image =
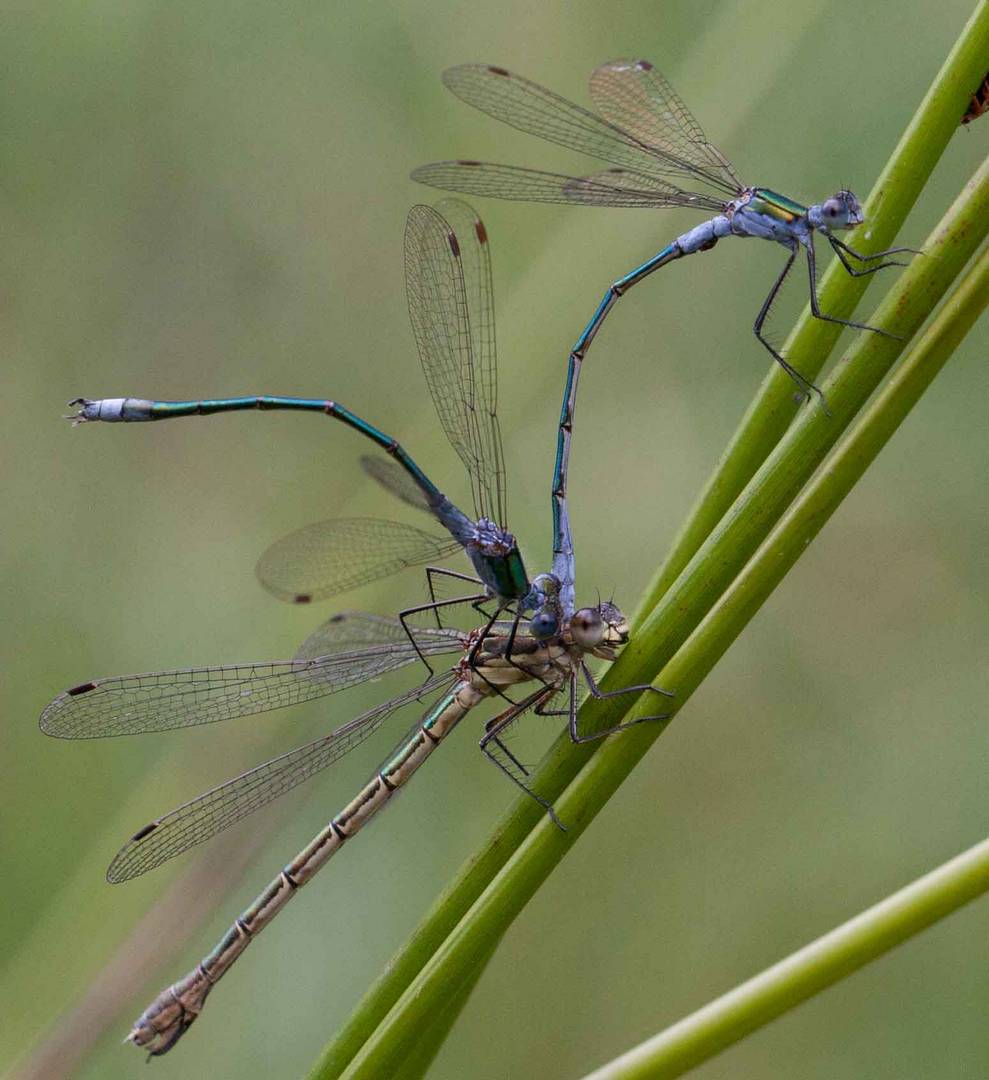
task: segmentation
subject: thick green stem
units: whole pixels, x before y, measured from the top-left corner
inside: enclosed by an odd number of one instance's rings
[[[545,817],[445,941],[345,1072],[349,1080],[391,1074],[418,1039],[447,1010],[457,1011],[462,1003],[454,989],[465,971],[478,971],[510,924],[667,725],[648,724],[608,740],[557,803],[557,812],[568,828],[565,834]],[[836,457],[834,466],[823,470],[707,618],[662,672],[661,678],[682,689],[678,705],[684,703],[776,587],[905,416],[989,301],[989,255],[986,251],[908,359],[900,373],[863,418]],[[644,706],[631,711],[632,719],[646,711]],[[989,199],[988,174],[981,180]]]
[[[989,840],[985,840],[652,1038],[612,1062],[588,1075],[584,1080],[668,1080],[680,1076],[766,1024],[879,957],[989,890]]]

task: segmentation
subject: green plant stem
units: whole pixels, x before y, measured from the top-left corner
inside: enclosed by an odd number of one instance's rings
[[[891,247],[902,225],[954,133],[973,89],[984,75],[989,48],[989,1],[979,1],[864,204],[871,251]],[[792,381],[778,365],[774,364],[696,502],[641,602],[640,613],[652,610],[783,435],[797,410]],[[792,364],[808,378],[815,380],[838,338],[842,328],[811,317],[808,305],[782,350]],[[866,289],[876,275],[851,277],[837,260],[833,260],[822,278],[819,292],[822,310],[848,319]]]
[[[351,1078],[387,1075],[398,1066],[418,1037],[446,1009],[458,1010],[462,1001],[455,991],[465,971],[477,971],[519,911],[666,726],[650,724],[608,740],[557,802],[557,812],[568,825],[564,834],[545,817],[444,942],[351,1063],[345,1074]],[[831,420],[808,411],[764,467],[759,499],[729,519],[743,522],[746,514],[774,522],[780,517],[767,509],[781,499],[780,514],[796,492],[789,474],[794,469],[811,473],[837,437],[829,425],[844,426],[856,394],[867,396],[898,349],[897,343],[872,338],[853,351],[854,361],[842,364],[827,388],[834,412]],[[879,308],[881,317],[895,310],[916,328],[985,236],[989,219],[989,166],[983,165],[930,238],[928,258],[918,261]],[[763,586],[762,598],[748,611],[729,594],[661,674],[662,681],[679,689],[681,706],[779,580],[772,575],[785,561],[775,539],[744,577],[754,597]],[[647,641],[630,667],[653,677],[647,662],[670,647],[662,619],[649,618],[640,634]],[[692,563],[711,560],[708,570],[720,597],[723,560],[733,554],[712,537]],[[791,537],[794,560],[806,547],[805,536]],[[584,712],[602,713],[610,703],[591,700]],[[680,616],[679,599],[675,594],[667,618],[675,622]],[[312,1076],[323,1078],[335,1074],[318,1067]],[[627,652],[612,670],[625,667]]]
[[[904,888],[588,1076],[584,1080],[666,1080],[680,1076],[772,1020],[874,960],[989,890],[989,840],[985,840]]]

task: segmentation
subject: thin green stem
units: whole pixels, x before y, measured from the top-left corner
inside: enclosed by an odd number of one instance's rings
[[[345,1071],[349,1080],[387,1075],[399,1065],[421,1031],[450,1009],[456,1012],[462,1003],[454,989],[464,973],[481,967],[510,924],[665,727],[651,723],[608,740],[557,802],[557,812],[568,828],[565,834],[545,817],[445,941]],[[771,593],[907,413],[931,379],[978,316],[989,297],[989,253],[984,253],[960,289],[907,360],[900,377],[880,396],[837,457],[840,468],[824,470],[691,637],[661,673],[661,679],[680,688],[680,708]],[[989,166],[982,166],[980,182],[968,185],[970,201],[989,209],[977,196],[989,201]],[[949,227],[929,250],[947,255],[958,235]],[[971,226],[971,218],[959,208],[960,199],[947,217],[964,234]],[[833,381],[833,389],[840,390],[842,377],[850,378],[845,369]],[[644,706],[630,712],[632,720],[643,713]]]
[[[946,863],[605,1066],[588,1075],[584,1080],[667,1080],[678,1077],[814,995],[841,980],[989,890],[989,840],[985,840]]]

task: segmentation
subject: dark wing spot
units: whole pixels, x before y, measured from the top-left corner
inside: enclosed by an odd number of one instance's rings
[[[67,695],[74,696],[89,692],[97,687],[95,682],[88,682],[87,683],[81,684],[66,691]]]
[[[460,248],[455,233],[451,232],[448,235],[448,242],[454,257],[460,257]]]
[[[475,222],[475,230],[479,243],[484,244],[487,242],[488,237],[485,226],[481,220],[477,219]]]
[[[482,164],[480,161],[472,160],[460,160],[456,163],[461,166],[474,167],[478,167]]]
[[[294,602],[298,604],[304,604],[311,603],[312,599],[311,594],[297,594],[294,598]]]
[[[495,66],[489,66],[488,69],[489,73],[505,77],[510,77],[510,72],[503,68]]]
[[[649,71],[653,69],[653,64],[646,60],[640,59],[635,65],[638,70]]]
[[[141,841],[143,839],[158,827],[159,821],[153,821],[138,831],[132,838],[131,842],[133,843]]]

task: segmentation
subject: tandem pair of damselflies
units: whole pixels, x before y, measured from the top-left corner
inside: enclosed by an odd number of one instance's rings
[[[122,849],[107,872],[110,881],[127,880],[204,841],[338,759],[402,706],[435,693],[438,699],[359,794],[263,892],[194,971],[164,991],[135,1024],[130,1039],[157,1055],[170,1049],[198,1015],[209,991],[251,940],[342,843],[376,812],[471,708],[513,686],[534,680],[541,685],[488,722],[480,745],[487,756],[552,814],[552,808],[527,784],[527,772],[500,738],[525,711],[567,715],[571,737],[580,743],[626,727],[583,733],[577,729],[578,675],[594,696],[601,696],[585,658],[612,659],[629,634],[623,615],[611,602],[574,611],[572,542],[560,578],[545,573],[528,583],[515,539],[505,525],[506,492],[497,398],[492,282],[486,231],[469,207],[450,201],[437,210],[415,206],[406,229],[406,273],[410,312],[424,370],[444,431],[465,464],[474,494],[476,520],[472,520],[444,496],[396,441],[334,402],[267,397],[159,403],[140,399],[81,400],[78,420],[148,420],[258,408],[302,409],[338,418],[382,446],[398,464],[366,459],[366,470],[403,501],[433,513],[454,537],[448,542],[392,522],[324,522],[279,541],[261,560],[258,573],[269,589],[288,600],[315,599],[463,546],[476,570],[481,592],[404,611],[434,610],[455,603],[494,601],[495,610],[484,627],[466,635],[451,629],[415,627],[406,621],[365,615],[336,616],[308,639],[294,660],[127,676],[84,683],[55,698],[42,717],[42,730],[65,738],[84,738],[186,727],[266,711],[336,692],[429,656],[461,651],[459,664],[423,684],[380,705],[313,743],[282,755],[196,798],[143,828]],[[564,710],[547,708],[560,690],[570,697]],[[606,696],[654,690],[640,685],[611,692]],[[360,537],[360,551],[342,550],[347,538]],[[507,609],[514,617],[506,622],[495,621]],[[373,546],[384,535],[384,555]]]

